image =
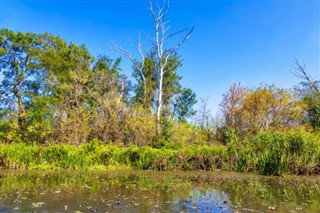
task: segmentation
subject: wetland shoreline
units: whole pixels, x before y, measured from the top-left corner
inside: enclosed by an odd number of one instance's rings
[[[226,146],[194,146],[174,148],[155,148],[148,146],[136,147],[138,146],[127,146],[107,145],[100,141],[96,140],[77,146],[62,144],[41,145],[20,143],[0,144],[0,169],[5,170],[41,170],[45,171],[56,170],[107,170],[122,169],[145,170],[170,171],[225,171],[251,173],[272,176],[295,175],[316,175],[320,174],[320,148],[318,140],[305,132],[283,133],[264,133],[245,140],[227,144]]]

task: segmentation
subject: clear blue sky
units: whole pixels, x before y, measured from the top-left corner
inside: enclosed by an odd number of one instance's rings
[[[295,58],[305,63],[310,74],[320,77],[320,0],[314,0],[237,0],[233,1],[205,0],[171,0],[168,18],[173,31],[194,26],[195,30],[193,36],[179,49],[179,54],[183,60],[183,67],[178,71],[183,77],[182,84],[193,89],[199,97],[205,98],[209,96],[209,105],[213,114],[217,111],[222,95],[232,82],[240,81],[245,85],[251,87],[257,86],[261,83],[275,84],[281,87],[290,88],[300,81],[289,72],[293,69],[293,62]],[[153,27],[152,19],[148,10],[147,0],[82,0],[78,1],[70,0],[0,0],[1,4],[0,21],[0,26],[17,31],[42,33],[46,32],[61,36],[65,40],[79,44],[85,44],[93,55],[105,54],[115,58],[120,55],[108,49],[112,41],[125,47],[128,46],[128,37],[135,39],[141,30],[143,39],[151,35]],[[130,76],[130,66],[128,61],[123,60],[122,67]]]

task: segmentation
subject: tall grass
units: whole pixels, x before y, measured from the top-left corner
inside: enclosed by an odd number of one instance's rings
[[[173,149],[166,147],[160,149],[147,146],[139,147],[135,146],[125,147],[121,147],[113,145],[106,145],[97,140],[78,146],[62,144],[58,144],[46,146],[36,145],[27,145],[20,143],[4,144],[0,144],[0,168],[5,169],[38,169],[45,170],[68,169],[76,170],[81,169],[113,169],[126,168],[144,170],[182,170],[186,171],[191,170],[220,170],[244,172],[253,172],[265,175],[301,174],[320,174],[320,135],[316,133],[311,133],[304,130],[296,130],[287,133],[270,131],[258,133],[254,135],[250,135],[243,140],[233,139],[225,146],[218,146],[182,147]]]
[[[33,145],[27,145],[20,143],[14,144],[0,144],[0,168],[5,169],[41,169],[45,170],[64,169],[93,169],[128,168],[146,170],[206,170],[227,169],[226,163],[228,159],[226,147],[215,148],[217,147],[201,147],[197,148],[193,147],[182,148],[178,150],[166,149],[158,149],[145,146],[141,147],[132,146],[130,147],[120,147],[112,145],[105,145],[96,140],[94,140],[89,143],[80,146],[76,146],[61,144],[47,146]]]
[[[274,132],[268,131],[249,136],[236,144],[234,143],[230,144],[228,149],[232,150],[230,154],[234,155],[235,165],[235,170],[242,172],[257,172],[264,175],[273,175],[294,174],[298,175],[305,174],[320,174],[320,134],[308,132],[304,130],[296,130],[285,133],[283,132]]]

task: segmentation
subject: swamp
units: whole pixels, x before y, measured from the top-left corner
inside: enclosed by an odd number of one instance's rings
[[[272,177],[230,172],[213,172],[197,171],[183,172],[159,171],[112,170],[107,171],[26,171],[2,171],[0,181],[0,212],[7,212],[139,212],[319,212],[320,200],[320,176],[300,176]]]
[[[231,212],[287,212],[291,213],[320,212],[320,99],[319,52],[320,1],[254,0],[221,1],[217,0],[162,0],[88,0],[44,1],[0,0],[0,212],[74,212],[144,213]]]

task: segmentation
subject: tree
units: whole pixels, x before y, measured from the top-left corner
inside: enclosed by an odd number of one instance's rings
[[[294,64],[295,72],[293,72],[294,75],[304,81],[302,83],[301,81],[302,89],[299,90],[301,96],[302,96],[303,101],[306,103],[307,107],[307,113],[306,120],[312,128],[316,129],[320,129],[320,81],[318,80],[314,80],[314,78],[307,73],[305,65],[298,62],[298,60],[295,60]]]
[[[199,108],[197,118],[197,122],[200,127],[201,130],[207,129],[209,125],[210,114],[210,110],[208,108],[208,96],[206,99],[202,98],[200,98],[200,110]]]
[[[91,119],[91,138],[97,138],[105,142],[118,142],[123,139],[122,126],[125,125],[125,119],[126,113],[125,104],[127,89],[127,84],[122,75],[120,75],[120,59],[112,60],[105,56],[100,56],[93,66],[93,73],[90,86],[88,92],[92,101],[91,106],[93,111]]]
[[[127,50],[118,45],[113,45],[112,49],[116,50],[127,57],[132,62],[134,71],[133,74],[137,81],[136,89],[135,90],[136,94],[133,99],[135,103],[142,104],[145,110],[148,110],[154,106],[156,106],[156,130],[158,135],[161,133],[161,119],[163,110],[169,105],[173,97],[181,92],[181,89],[179,81],[181,78],[176,72],[177,67],[181,66],[181,62],[177,56],[177,51],[185,41],[189,39],[193,32],[193,28],[190,30],[185,29],[171,33],[169,31],[170,28],[169,23],[166,19],[169,7],[169,1],[164,0],[161,6],[158,1],[155,9],[151,0],[149,0],[149,9],[153,17],[154,31],[151,41],[151,49],[145,52],[143,51],[140,33],[136,45],[132,41],[131,44],[137,52],[139,54],[140,60],[138,60]],[[183,35],[182,39],[175,45],[168,45],[169,41],[180,34]]]
[[[141,34],[139,33],[137,44],[130,42],[131,46],[137,51],[141,58],[141,61],[135,59],[129,51],[118,45],[114,44],[111,48],[112,49],[119,52],[127,57],[131,62],[133,66],[133,77],[137,80],[138,84],[136,87],[136,93],[135,102],[141,104],[142,104],[145,109],[149,109],[151,106],[151,102],[150,98],[152,99],[151,95],[154,89],[153,86],[154,79],[152,66],[153,68],[153,61],[147,56],[145,56],[145,52],[144,54],[141,41]]]
[[[196,97],[192,89],[184,88],[180,85],[181,76],[176,72],[182,63],[175,51],[163,55],[165,64],[162,68],[161,125],[161,131],[154,131],[158,128],[155,120],[159,103],[159,61],[157,50],[153,47],[146,53],[143,62],[135,61],[134,75],[137,80],[135,90],[136,94],[131,98],[131,85],[126,76],[121,74],[120,59],[113,60],[106,56],[98,56],[95,60],[85,46],[68,43],[59,37],[47,34],[16,33],[8,30],[0,30],[0,63],[2,81],[0,85],[0,140],[5,142],[18,141],[45,143],[57,142],[77,145],[85,143],[89,140],[97,138],[107,143],[111,142],[122,143],[126,145],[135,144],[140,146],[152,144],[156,145],[161,139],[171,141],[174,130],[196,112],[191,108],[196,102]],[[192,135],[197,135],[198,127],[194,128],[185,123],[185,127],[192,131]],[[176,123],[173,118],[182,121]]]
[[[243,107],[245,126],[246,131],[252,132],[256,132],[260,130],[268,130],[266,129],[280,130],[289,129],[298,126],[303,115],[303,110],[300,103],[297,101],[292,92],[282,88],[278,88],[273,85],[270,86],[266,85],[258,88],[254,90],[249,90],[245,95],[243,102]]]
[[[234,83],[230,88],[228,92],[223,95],[223,100],[220,105],[224,116],[225,123],[225,127],[221,128],[221,131],[227,130],[231,128],[235,130],[238,135],[243,136],[248,133],[255,133],[261,130],[273,129],[274,130],[284,130],[293,128],[299,125],[304,113],[301,104],[290,90],[275,87],[274,85],[267,85],[261,86],[255,89],[249,89],[242,86]]]
[[[16,33],[7,29],[0,29],[0,68],[3,79],[0,84],[0,94],[1,108],[4,110],[9,110],[13,116],[17,118],[17,127],[22,133],[25,127],[26,115],[26,105],[32,103],[32,97],[39,94],[43,90],[41,80],[37,77],[45,75],[45,71],[37,58],[43,47],[42,35],[30,33],[24,34],[20,32]]]
[[[181,41],[177,45],[173,46],[167,46],[168,41],[179,34],[186,32],[186,30],[176,31],[178,32],[169,33],[170,25],[169,27],[168,22],[166,19],[169,7],[169,2],[164,1],[161,7],[158,3],[157,9],[154,8],[151,0],[149,0],[150,11],[152,15],[154,23],[154,36],[152,39],[153,46],[153,50],[155,55],[154,59],[155,65],[154,69],[157,74],[158,78],[158,97],[156,121],[157,125],[157,131],[159,135],[160,129],[161,113],[163,109],[164,80],[165,74],[168,69],[166,69],[169,64],[170,58],[176,54],[176,52],[185,41],[189,39],[193,32],[193,28],[186,33]]]
[[[163,103],[163,110],[167,110],[168,111],[170,106],[174,100],[175,95],[176,96],[180,96],[183,91],[180,81],[182,78],[177,72],[178,67],[182,66],[182,63],[180,59],[176,55],[174,56],[168,60],[168,64],[165,70],[163,81],[163,99],[162,97]]]
[[[188,118],[189,118],[194,115],[195,115],[196,111],[193,108],[193,106],[197,103],[196,94],[189,88],[183,88],[181,94],[176,97],[174,105],[174,114],[180,122],[186,122]]]
[[[154,106],[156,95],[157,80],[153,69],[154,63],[151,57],[150,56],[146,58],[145,57],[142,71],[143,75],[142,77],[140,70],[139,72],[137,68],[134,68],[133,75],[134,78],[136,79],[137,83],[135,87],[135,93],[133,99],[134,104],[138,104],[143,106],[145,112],[150,112],[150,111]]]
[[[90,98],[88,94],[88,88],[90,87],[92,75],[90,66],[93,61],[93,58],[84,45],[79,46],[72,43],[69,44],[59,38],[55,38],[54,43],[55,48],[51,48],[42,55],[42,60],[46,67],[49,73],[48,78],[48,82],[53,99],[55,99],[53,107],[55,110],[54,116],[55,121],[55,133],[58,140],[73,144],[85,143],[90,133],[89,119],[91,112],[88,102]]]
[[[313,96],[314,94],[316,98],[320,98],[320,88],[319,81],[313,79],[307,72],[305,66],[305,64],[301,64],[296,58],[294,62],[294,67],[296,71],[292,73],[295,75],[295,76],[301,79],[309,85],[311,90],[313,91]]]
[[[224,94],[223,95],[223,99],[221,103],[220,104],[221,110],[223,114],[225,122],[225,125],[238,130],[239,131],[241,131],[243,127],[243,118],[242,107],[244,96],[246,92],[246,88],[245,88],[239,83],[233,83],[230,87],[228,92]]]

